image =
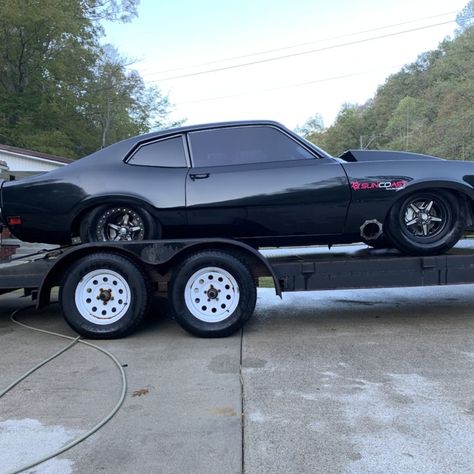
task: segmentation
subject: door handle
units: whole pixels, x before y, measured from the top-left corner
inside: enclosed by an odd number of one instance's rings
[[[190,174],[190,177],[193,181],[197,179],[205,179],[209,178],[210,174],[211,173],[201,173],[199,174]]]

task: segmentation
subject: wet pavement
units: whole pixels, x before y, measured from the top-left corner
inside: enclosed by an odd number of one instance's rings
[[[205,473],[317,473],[469,473],[473,471],[474,411],[474,293],[469,285],[442,288],[361,290],[285,294],[282,302],[271,289],[259,289],[256,313],[241,333],[225,339],[199,339],[189,335],[167,317],[160,303],[137,333],[123,340],[97,342],[114,354],[125,367],[128,383],[126,401],[115,417],[97,433],[73,449],[31,471],[39,473],[126,472]],[[75,346],[16,387],[0,401],[0,473],[8,472],[26,461],[39,457],[81,435],[108,413],[118,399],[121,385],[118,370],[104,355],[83,346]],[[12,310],[29,304],[19,293],[0,296],[1,389],[32,366],[68,343],[15,325],[8,318]],[[17,317],[34,326],[74,335],[60,316],[56,304],[39,313],[28,310]]]

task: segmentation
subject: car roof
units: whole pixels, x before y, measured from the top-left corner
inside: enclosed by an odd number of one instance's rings
[[[237,121],[230,121],[188,125],[160,130],[136,136],[120,141],[83,158],[80,162],[87,158],[100,155],[102,159],[114,159],[113,157],[118,155],[124,157],[141,144],[145,142],[178,134],[197,131],[220,128],[227,128],[239,126],[273,126],[285,131],[285,132],[303,142],[305,142],[308,147],[313,149],[318,154],[322,156],[330,156],[322,150],[297,135],[279,122],[268,120],[241,120]]]
[[[170,128],[156,131],[134,137],[129,140],[133,140],[140,141],[177,133],[184,133],[194,131],[199,131],[209,129],[222,128],[240,126],[258,125],[275,126],[286,130],[286,127],[278,122],[269,120],[242,120],[238,121],[215,122],[202,124],[196,124]]]

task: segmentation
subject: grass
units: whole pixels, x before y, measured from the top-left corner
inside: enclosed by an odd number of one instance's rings
[[[258,280],[258,287],[261,288],[274,288],[274,284],[273,279],[272,277],[259,277]]]

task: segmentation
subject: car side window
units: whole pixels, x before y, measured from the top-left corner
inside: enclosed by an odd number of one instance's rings
[[[267,126],[248,126],[246,127],[234,127],[191,132],[189,136],[194,167],[222,166],[295,160],[316,159],[312,154],[294,140],[282,132],[275,128]]]
[[[128,161],[128,164],[143,166],[166,167],[187,167],[186,155],[182,136],[175,136],[142,145],[136,150]]]

